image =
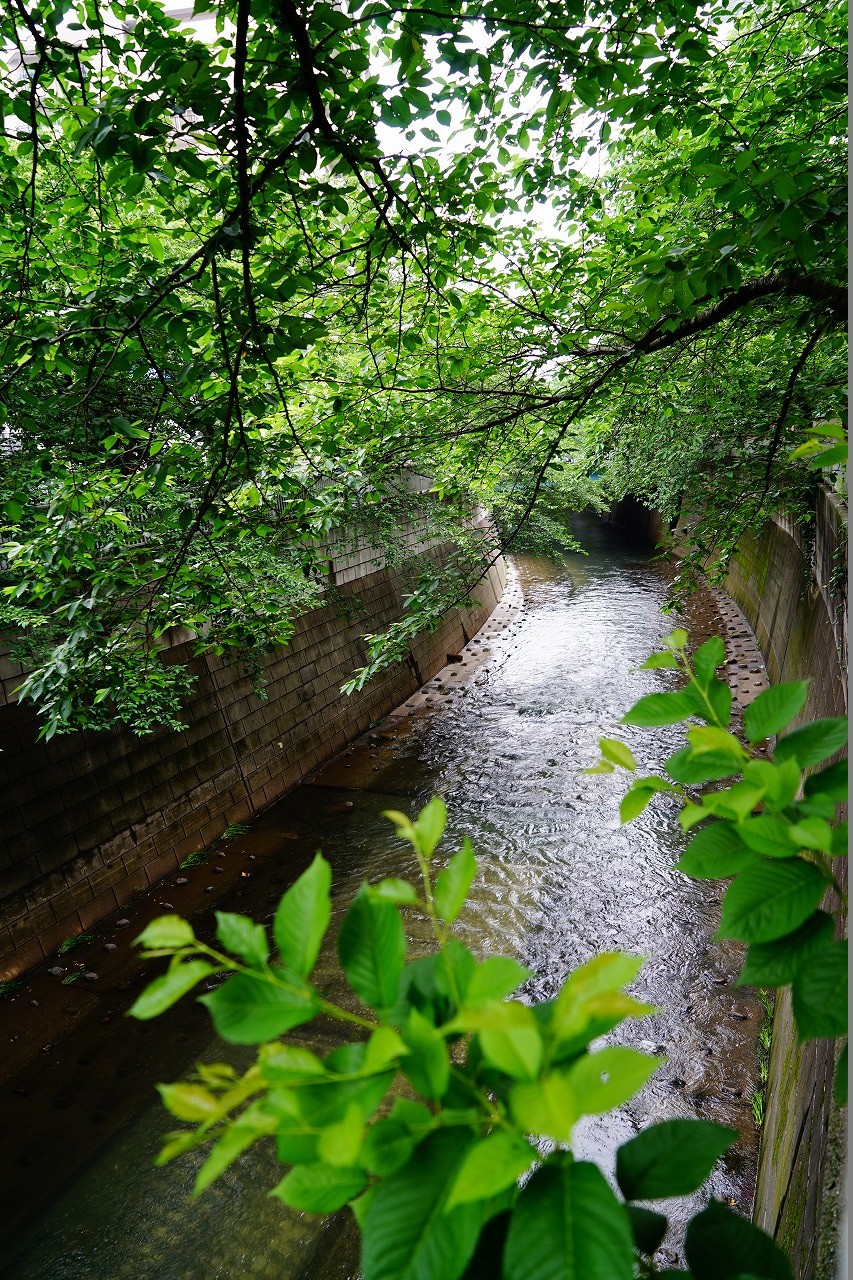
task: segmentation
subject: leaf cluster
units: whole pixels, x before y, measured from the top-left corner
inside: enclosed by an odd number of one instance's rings
[[[413,819],[395,810],[387,815],[415,852],[421,882],[389,878],[361,886],[343,919],[337,938],[338,960],[355,1002],[345,1007],[329,1002],[311,978],[331,917],[331,868],[320,854],[282,898],[274,918],[272,944],[264,927],[241,915],[217,912],[217,948],[199,942],[187,921],[172,915],[154,920],[136,940],[148,957],[170,956],[169,970],[148,985],[130,1011],[138,1019],[154,1018],[203,981],[217,985],[201,998],[219,1035],[230,1043],[259,1046],[256,1061],[241,1075],[225,1064],[200,1066],[194,1080],[159,1088],[168,1111],[189,1126],[167,1137],[160,1162],[201,1146],[209,1150],[194,1183],[198,1195],[255,1141],[271,1139],[288,1171],[271,1193],[295,1210],[326,1215],[349,1205],[360,1224],[364,1280],[428,1280],[500,1274],[511,1280],[554,1275],[620,1280],[654,1272],[652,1258],[667,1230],[667,1217],[644,1203],[694,1192],[737,1134],[707,1121],[672,1120],[653,1125],[618,1148],[615,1191],[595,1165],[571,1155],[572,1128],[582,1116],[607,1112],[633,1097],[662,1061],[632,1048],[594,1044],[624,1021],[654,1010],[623,990],[636,978],[643,957],[606,952],[571,972],[555,998],[532,1006],[515,995],[530,975],[515,959],[494,955],[480,962],[452,933],[478,868],[468,840],[440,867],[438,848],[446,823],[445,805],[437,796]],[[701,1280],[723,1280],[743,1272],[734,1260],[748,1256],[750,1276],[790,1280],[785,1258],[765,1235],[717,1202],[692,1219],[685,1244],[692,1275]],[[320,1058],[286,1034],[324,1014],[360,1035]],[[401,910],[425,917],[432,927],[435,950],[410,960]]]
[[[677,868],[695,879],[728,879],[717,938],[732,938],[748,944],[740,982],[769,989],[789,986],[799,1039],[847,1037],[847,940],[838,935],[847,911],[847,896],[834,871],[834,860],[847,855],[847,821],[839,821],[839,810],[848,799],[847,761],[836,758],[847,744],[847,717],[800,722],[808,693],[808,681],[775,684],[757,696],[744,710],[743,740],[731,731],[732,699],[728,684],[717,673],[725,658],[724,642],[716,636],[689,653],[687,632],[677,628],[642,666],[679,672],[683,689],[644,696],[622,719],[629,727],[686,724],[686,745],[665,760],[665,776],[635,777],[620,805],[622,823],[636,819],[658,792],[672,796],[680,806],[679,824],[692,835]],[[634,756],[622,742],[602,740],[602,760],[592,771],[636,770]],[[841,1102],[847,1097],[846,1041],[836,1072],[836,1094]]]

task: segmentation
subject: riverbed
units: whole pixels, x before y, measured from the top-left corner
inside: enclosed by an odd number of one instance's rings
[[[502,622],[489,625],[425,689],[224,847],[223,863],[242,860],[231,891],[218,905],[269,920],[282,890],[320,847],[334,866],[334,932],[361,880],[409,873],[411,860],[381,812],[389,807],[413,812],[434,793],[442,794],[450,812],[445,857],[468,835],[478,856],[479,873],[459,929],[476,954],[512,953],[534,972],[524,996],[537,1000],[552,995],[571,968],[604,950],[623,949],[649,957],[631,992],[660,1011],[619,1029],[611,1039],[667,1057],[643,1093],[615,1113],[581,1122],[575,1142],[576,1153],[611,1168],[615,1146],[654,1120],[700,1116],[737,1127],[742,1141],[716,1170],[706,1191],[750,1212],[758,1139],[751,1102],[758,1075],[754,1045],[763,1009],[754,993],[734,986],[742,957],[736,945],[712,941],[719,917],[719,891],[707,882],[692,882],[672,869],[684,842],[671,801],[658,797],[638,820],[621,829],[617,811],[625,775],[584,776],[597,756],[597,738],[621,736],[650,773],[679,745],[678,729],[627,730],[617,722],[637,697],[668,686],[669,673],[636,670],[673,622],[661,613],[670,571],[606,525],[586,520],[576,530],[588,554],[569,553],[557,560],[516,556]],[[343,1214],[328,1223],[291,1213],[265,1194],[282,1175],[272,1152],[260,1146],[242,1158],[199,1201],[189,1201],[197,1157],[154,1169],[152,1162],[170,1122],[153,1092],[156,1081],[179,1078],[194,1061],[249,1060],[217,1043],[199,1007],[187,1001],[167,1018],[140,1028],[111,1015],[67,1035],[54,1073],[42,1064],[45,1114],[54,1105],[57,1140],[51,1147],[49,1126],[25,1157],[27,1185],[48,1188],[47,1202],[7,1245],[0,1274],[20,1280],[261,1280],[341,1280],[358,1275],[354,1234]],[[700,638],[720,627],[712,598],[699,597],[684,623]],[[676,1227],[664,1247],[671,1265],[678,1260],[685,1206],[666,1205]],[[19,1082],[0,1102],[6,1113],[39,1102]],[[319,985],[335,992],[334,948],[326,947],[318,971]],[[205,890],[215,863],[183,874]],[[158,895],[181,909],[176,877]],[[82,1143],[63,1179],[63,1149]],[[129,978],[114,1005],[132,998],[134,983]],[[423,930],[413,925],[412,947],[425,945]],[[331,1047],[308,1031],[306,1042],[319,1049]]]

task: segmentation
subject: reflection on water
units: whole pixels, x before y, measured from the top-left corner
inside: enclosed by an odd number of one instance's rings
[[[407,873],[412,861],[380,813],[387,807],[414,809],[436,791],[445,796],[451,816],[447,853],[468,833],[479,855],[479,875],[460,928],[465,942],[480,954],[512,950],[535,972],[528,994],[536,998],[551,996],[569,968],[604,950],[622,948],[649,957],[632,991],[660,1008],[657,1014],[619,1029],[613,1039],[666,1055],[667,1061],[639,1097],[614,1114],[585,1121],[578,1128],[576,1151],[611,1167],[614,1147],[654,1119],[700,1115],[739,1127],[742,1144],[713,1177],[711,1192],[749,1208],[757,1142],[750,1111],[758,1001],[733,986],[741,962],[736,947],[712,942],[719,911],[717,890],[672,871],[682,841],[671,803],[658,797],[636,823],[619,828],[616,805],[624,785],[617,776],[584,777],[579,772],[595,760],[599,736],[623,736],[649,771],[657,771],[677,743],[677,731],[624,729],[618,719],[637,696],[665,686],[668,673],[635,671],[671,624],[661,613],[667,571],[592,522],[578,530],[589,556],[568,555],[563,564],[525,556],[516,560],[525,605],[511,627],[494,639],[485,664],[450,670],[427,687],[435,711],[390,720],[264,816],[254,831],[280,850],[238,895],[238,908],[270,919],[284,868],[321,846],[334,865],[335,928],[360,880]],[[187,1200],[197,1162],[190,1158],[156,1171],[150,1164],[168,1123],[147,1082],[139,1082],[139,1117],[94,1157],[83,1173],[11,1247],[3,1274],[20,1280],[155,1277],[159,1280],[337,1280],[357,1274],[352,1228],[341,1216],[327,1224],[289,1212],[265,1194],[282,1173],[270,1150],[258,1148],[243,1158],[197,1203]],[[239,1052],[223,1050],[201,1022],[177,1063],[165,1035],[155,1079],[174,1077],[194,1058],[240,1060]],[[333,949],[326,948],[318,972],[319,984],[336,991]],[[323,1031],[308,1032],[308,1042],[323,1052]],[[424,930],[413,924],[412,947],[425,945]]]

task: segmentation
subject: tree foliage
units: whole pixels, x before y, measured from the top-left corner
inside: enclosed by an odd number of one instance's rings
[[[24,690],[43,710],[48,733],[82,723],[147,725],[177,718],[185,677],[157,660],[159,637],[178,624],[218,651],[258,651],[287,638],[294,616],[313,602],[327,538],[369,536],[402,555],[398,525],[413,503],[401,476],[415,468],[436,483],[419,516],[449,529],[485,500],[508,546],[555,483],[575,505],[632,488],[666,504],[707,502],[701,552],[727,540],[777,502],[803,499],[784,466],[793,432],[837,413],[842,354],[844,41],[842,6],[693,3],[551,5],[543,0],[443,0],[438,4],[218,0],[196,25],[170,18],[158,1],[17,0],[3,12],[0,270],[8,284],[0,314],[6,626],[27,636],[34,671]],[[473,585],[491,552],[464,538],[451,572],[413,595],[412,617],[422,626]],[[400,634],[370,656],[370,668],[399,654]]]

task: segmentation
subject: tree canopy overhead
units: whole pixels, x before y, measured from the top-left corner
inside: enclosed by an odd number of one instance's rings
[[[156,660],[157,639],[173,624],[192,627],[210,648],[254,652],[287,638],[295,614],[315,600],[323,539],[369,531],[392,547],[413,500],[400,487],[401,467],[432,476],[438,492],[421,505],[445,526],[485,500],[509,543],[534,510],[641,492],[674,513],[680,500],[706,504],[701,547],[726,546],[774,503],[802,499],[802,484],[785,465],[796,430],[839,414],[844,362],[845,262],[845,17],[841,4],[764,5],[673,0],[628,5],[440,0],[426,4],[222,0],[195,18],[151,0],[102,6],[92,0],[14,0],[1,17],[0,270],[7,287],[0,308],[4,626],[24,638],[33,671],[24,688],[42,709],[46,732],[83,725],[178,723],[186,677]],[[372,654],[364,675],[398,652],[407,634],[471,587],[482,570],[483,546],[464,537],[445,579],[414,591],[411,619]]]

